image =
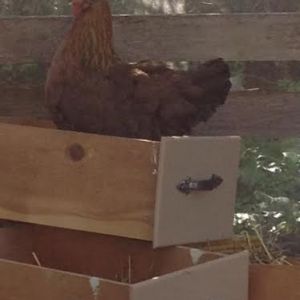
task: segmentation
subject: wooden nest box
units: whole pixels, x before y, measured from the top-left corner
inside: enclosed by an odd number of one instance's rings
[[[28,300],[41,300],[41,294],[44,300],[152,300],[177,300],[187,299],[191,300],[208,299],[241,300],[247,300],[248,274],[248,256],[246,252],[228,256],[182,247],[170,247],[153,250],[150,243],[146,242],[112,236],[49,227],[21,224],[9,229],[0,229],[0,272],[1,276],[0,289],[0,298],[7,300],[17,299]]]
[[[248,258],[245,252],[227,256],[174,245],[227,238],[231,236],[238,165],[239,139],[234,137],[196,138],[165,138],[159,143],[60,131],[50,129],[2,124],[0,128],[0,189],[0,218],[24,222],[0,228],[0,300],[47,300],[183,300],[247,300],[248,274]],[[115,43],[117,51],[127,61],[136,61],[146,58],[165,61],[195,61],[219,57],[229,61],[284,61],[299,60],[300,46],[298,30],[300,14],[216,14],[193,16],[114,16]],[[297,93],[243,90],[230,93],[226,103],[209,122],[198,126],[198,133],[209,135],[231,135],[279,137],[299,136],[299,97]],[[0,20],[1,32],[0,63],[49,62],[61,38],[72,19],[68,17],[30,18],[4,18]],[[289,266],[250,266],[250,300],[299,299],[299,270]],[[31,97],[29,101],[16,97],[0,103],[1,117],[43,117],[47,115],[41,102],[42,92],[38,91],[39,96]],[[36,123],[28,119],[23,125]]]
[[[39,300],[42,290],[44,299],[126,300],[213,299],[236,300],[246,300],[248,281],[248,252],[228,256],[202,251],[198,249],[170,246],[231,237],[232,229],[240,143],[238,137],[168,137],[159,142],[105,136],[10,124],[0,124],[1,153],[0,158],[1,193],[0,204],[0,218],[23,222],[0,228],[0,272],[6,278],[0,282],[0,299]]]
[[[0,186],[2,196],[0,200],[0,218],[12,220],[112,235],[144,240],[153,241],[154,247],[158,247],[229,238],[232,234],[232,229],[239,155],[239,137],[175,137],[163,138],[161,143],[149,141],[113,137],[7,124],[0,124],[1,151],[0,160]]]
[[[30,98],[28,102],[18,98],[1,102],[0,109],[9,117],[29,117],[29,120],[8,120],[0,125],[0,219],[4,219],[0,228],[0,300],[162,300],[248,300],[248,252],[243,252],[232,255],[208,252],[179,245],[232,237],[232,229],[239,157],[239,137],[168,137],[156,142],[63,131],[57,129],[28,126],[37,124],[30,118],[47,116],[41,101],[43,93],[39,90],[39,96]],[[146,58],[165,61],[197,61],[217,56],[229,60],[242,60],[254,55],[253,47],[232,48],[232,39],[219,30],[219,19],[236,41],[245,35],[239,16],[204,16],[198,17],[184,16],[114,17],[115,41],[117,52],[127,61],[138,61]],[[0,63],[49,62],[72,18],[36,18],[0,19],[1,34]],[[240,95],[231,95],[222,117],[198,128],[201,132],[211,135],[210,123],[214,132],[230,135],[257,129],[256,118],[259,106],[259,125],[270,131],[270,107],[262,108],[256,94],[251,96],[251,109],[246,111]],[[246,16],[242,23],[258,26],[257,17]],[[257,49],[257,31],[252,31],[256,38],[247,38]],[[280,128],[281,122],[273,122],[271,128]],[[264,15],[260,21],[268,26],[269,22]],[[266,45],[274,45],[268,35]],[[15,125],[16,121],[23,125]]]

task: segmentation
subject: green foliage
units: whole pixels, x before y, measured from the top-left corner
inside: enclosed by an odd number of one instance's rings
[[[21,15],[25,16],[32,15],[40,15],[59,14],[63,14],[67,8],[69,12],[69,2],[65,0],[59,0],[61,1],[55,0],[0,0],[0,13],[3,15]]]
[[[242,76],[244,71],[244,64],[243,62],[235,61],[230,61],[232,62],[228,62],[232,76]]]
[[[235,12],[270,12],[291,11],[295,11],[299,10],[300,6],[299,1],[297,0],[223,0],[224,5],[229,8],[230,11]]]
[[[8,84],[13,83],[33,83],[37,84],[43,82],[45,78],[45,70],[43,66],[34,63],[30,64],[29,63],[27,64],[8,64],[0,65],[0,83],[4,83]]]
[[[300,92],[300,81],[294,81],[283,79],[284,80],[279,80],[277,86],[278,84],[278,89],[283,91],[294,92]]]
[[[212,0],[208,1],[190,0],[184,0],[184,6],[187,13],[212,12],[258,12],[281,11],[295,11],[299,10],[300,6],[299,0]],[[70,0],[0,0],[0,15],[61,15],[70,13]],[[178,3],[182,3],[182,1],[174,0],[164,0],[160,2],[156,0],[109,0],[114,14],[141,14],[174,13],[178,12]]]
[[[236,231],[240,231],[246,229],[251,229],[253,224],[259,224],[263,226],[266,231],[275,231],[279,233],[300,233],[300,139],[272,140],[260,140],[251,138],[243,141],[241,156],[240,175],[238,187],[237,203],[236,207],[237,217]]]

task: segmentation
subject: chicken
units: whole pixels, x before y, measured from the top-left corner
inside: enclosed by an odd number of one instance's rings
[[[109,5],[106,0],[72,0],[72,10],[75,18],[71,28],[54,56],[48,73],[46,85],[46,104],[56,125],[60,129],[115,136],[155,140],[159,140],[163,136],[174,136],[189,135],[193,127],[199,122],[207,121],[213,114],[218,106],[224,104],[231,86],[229,67],[222,59],[215,59],[199,65],[196,70],[190,71],[173,70],[162,62],[146,61],[135,63],[127,63],[122,61],[113,48],[113,40],[112,19]]]

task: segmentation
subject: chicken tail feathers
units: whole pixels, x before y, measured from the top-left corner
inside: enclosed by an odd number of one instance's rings
[[[195,122],[200,122],[207,121],[215,112],[218,106],[224,105],[232,85],[230,81],[230,70],[228,65],[222,58],[218,58],[199,65],[196,69],[190,73],[190,85],[186,85],[182,91],[186,99],[197,108],[197,112]]]

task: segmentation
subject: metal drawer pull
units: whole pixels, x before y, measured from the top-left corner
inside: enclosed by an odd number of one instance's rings
[[[189,194],[193,191],[211,191],[215,189],[222,184],[223,180],[223,178],[217,175],[213,174],[210,179],[202,180],[195,180],[190,177],[181,181],[177,186],[177,189],[181,192],[188,195]]]

